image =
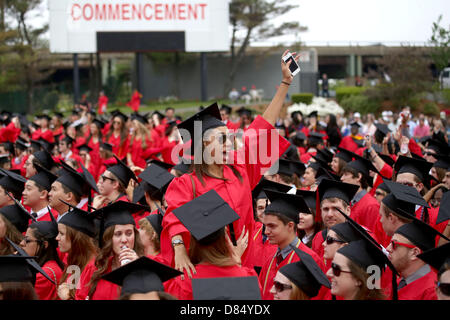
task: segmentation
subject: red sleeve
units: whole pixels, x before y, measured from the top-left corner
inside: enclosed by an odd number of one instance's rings
[[[52,283],[45,277],[40,273],[36,273],[36,279],[34,287],[40,301],[41,300],[53,300],[57,297],[57,293],[56,286],[58,285],[62,275],[62,271],[58,265],[53,261],[48,261],[42,268],[51,279],[55,281],[56,285]]]
[[[96,269],[95,264],[95,259],[92,259],[87,265],[82,272],[80,277],[79,286],[75,294],[75,300],[85,300],[88,296],[89,291],[90,287],[89,288],[89,283],[92,277],[92,276]]]
[[[380,174],[384,177],[388,178],[386,179],[391,179],[393,174],[393,168],[386,163],[385,164],[381,170],[380,169]]]
[[[411,138],[408,146],[410,151],[415,154],[420,156],[423,157],[423,155],[421,149],[417,143],[416,143],[414,139]]]
[[[118,154],[117,156],[121,159],[125,157],[129,151],[129,144],[130,142],[129,135],[121,145],[119,149]]]
[[[249,182],[252,190],[257,185],[263,175],[281,156],[288,148],[290,144],[287,140],[279,135],[277,130],[268,122],[263,117],[258,115],[245,132],[243,137],[244,141],[244,147],[237,151],[231,153],[231,156],[237,164],[244,164],[249,178]]]

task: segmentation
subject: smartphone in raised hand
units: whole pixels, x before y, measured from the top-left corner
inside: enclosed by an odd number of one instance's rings
[[[289,67],[289,68],[291,72],[292,76],[294,76],[300,72],[300,68],[299,66],[291,54],[290,52],[283,57],[283,60],[286,64],[288,61],[292,61]]]

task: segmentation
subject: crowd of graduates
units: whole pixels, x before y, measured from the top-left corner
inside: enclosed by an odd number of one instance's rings
[[[31,122],[23,115],[2,111],[0,133],[0,299],[11,300],[172,300],[237,299],[298,300],[450,300],[450,151],[445,122],[418,138],[411,127],[409,109],[402,110],[397,124],[386,115],[365,125],[354,113],[347,118],[348,126],[342,126],[332,113],[323,119],[316,113],[305,115],[298,111],[281,118],[285,100],[292,77],[287,63],[281,62],[282,80],[273,99],[262,114],[255,116],[253,110],[214,104],[184,120],[176,116],[174,108],[167,108],[164,115],[157,111],[141,115],[135,107],[132,114],[106,110],[107,99],[103,97],[97,113],[87,104],[76,105],[71,115],[65,116],[57,112],[38,114]],[[239,115],[239,121],[232,121],[234,111]],[[201,135],[196,134],[200,122]]]

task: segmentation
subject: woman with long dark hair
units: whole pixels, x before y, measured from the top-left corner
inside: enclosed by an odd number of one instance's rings
[[[283,105],[290,84],[293,78],[289,69],[290,61],[286,64],[281,60],[282,82],[274,97],[262,116],[257,116],[244,135],[245,147],[237,151],[229,151],[231,147],[231,141],[227,138],[228,130],[226,126],[221,120],[221,116],[217,104],[212,105],[178,125],[179,130],[184,129],[183,140],[192,142],[191,151],[194,155],[194,167],[193,172],[174,179],[169,186],[166,195],[168,206],[163,222],[163,230],[161,236],[161,252],[166,261],[180,271],[186,270],[189,276],[195,269],[187,253],[189,249],[190,236],[188,231],[171,212],[196,197],[214,189],[237,212],[240,217],[232,226],[231,237],[239,238],[244,229],[248,231],[250,239],[254,228],[254,223],[251,190],[257,185],[265,171],[285,152],[289,145],[288,141],[278,135],[278,131],[274,127]],[[253,247],[251,241],[242,258],[242,265],[253,267],[251,259]],[[264,163],[256,154],[258,149],[267,152]],[[201,121],[201,135],[193,128]]]
[[[112,126],[110,127],[108,132],[105,137],[105,141],[113,146],[112,152],[118,156],[121,159],[125,157],[128,151],[129,143],[129,133],[126,124],[128,120],[127,116],[120,112],[116,112],[113,116],[112,122]]]
[[[336,116],[333,114],[328,114],[326,120],[327,124],[326,131],[328,138],[328,142],[330,147],[338,147],[339,144],[342,138],[342,136],[338,125],[337,124]]]

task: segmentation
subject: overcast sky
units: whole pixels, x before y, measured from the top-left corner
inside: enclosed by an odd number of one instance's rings
[[[424,44],[431,36],[432,23],[437,20],[440,14],[443,14],[443,20],[441,24],[448,27],[450,23],[450,0],[310,0],[290,0],[294,4],[299,4],[298,8],[283,16],[282,20],[289,21],[298,21],[303,25],[308,27],[308,31],[298,35],[300,40],[312,45],[326,44],[335,45],[347,44],[350,42],[364,44],[379,42],[392,45],[400,43],[411,42],[418,44]],[[46,10],[33,19],[33,24],[40,24],[44,21],[48,21],[48,11]],[[280,38],[286,42],[295,41],[295,35]],[[263,44],[269,44],[279,42],[279,38]],[[44,8],[47,8],[45,0]]]

